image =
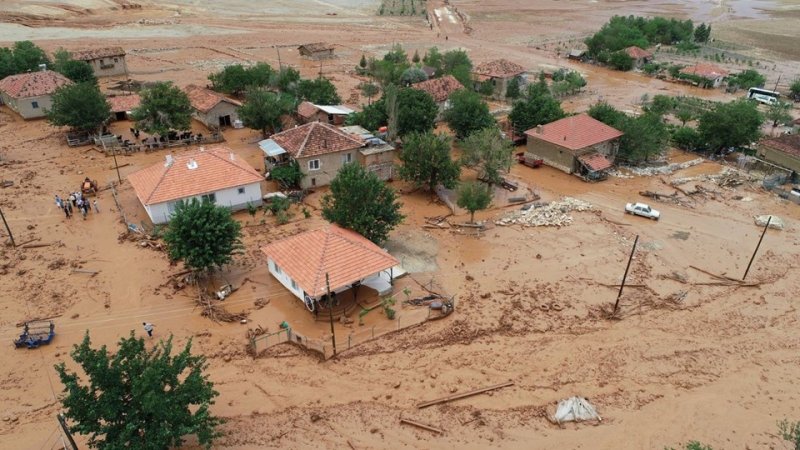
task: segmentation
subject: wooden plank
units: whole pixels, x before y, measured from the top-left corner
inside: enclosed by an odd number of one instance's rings
[[[90,270],[82,269],[72,269],[71,273],[78,273],[89,274],[93,276],[99,273],[99,271]]]
[[[438,428],[410,419],[401,418],[400,421],[401,424],[408,424],[420,428],[439,434],[443,434],[444,431]]]
[[[472,396],[494,390],[514,385],[514,381],[507,381],[507,382],[461,393],[452,394],[448,396],[418,404],[417,408],[421,409],[438,404],[444,403]]]
[[[733,278],[722,275],[717,275],[705,270],[695,266],[691,265],[689,267],[706,274],[714,278],[721,279],[719,280],[731,281],[737,283],[741,283],[744,281],[737,279]]]
[[[46,247],[54,244],[52,243],[39,243],[35,244],[27,244],[22,246],[21,248],[29,249],[32,248]]]

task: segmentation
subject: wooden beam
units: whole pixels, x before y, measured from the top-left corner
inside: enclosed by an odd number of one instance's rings
[[[443,434],[444,430],[422,423],[414,420],[402,418],[400,420],[400,424],[408,424],[420,428],[439,434]]]
[[[461,393],[452,394],[448,396],[418,404],[417,408],[421,409],[438,404],[444,403],[472,396],[494,390],[514,385],[514,381],[507,381],[507,382]]]

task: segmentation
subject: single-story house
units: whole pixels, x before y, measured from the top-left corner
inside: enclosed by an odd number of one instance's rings
[[[71,80],[56,72],[48,70],[12,75],[0,80],[0,100],[6,105],[25,119],[45,117],[47,110],[52,107],[52,94],[61,86],[72,84]]]
[[[535,159],[542,159],[544,163],[570,174],[575,174],[587,180],[596,180],[605,178],[605,171],[612,166],[619,147],[619,139],[624,133],[590,117],[587,113],[577,114],[545,125],[540,125],[525,132],[527,139],[527,145],[526,158]]]
[[[796,134],[789,134],[778,137],[764,140],[759,142],[757,150],[758,157],[792,171],[796,173],[800,173],[800,135]]]
[[[455,78],[451,75],[447,75],[440,78],[435,78],[412,84],[411,88],[427,92],[434,100],[437,104],[439,108],[436,120],[441,120],[445,111],[450,107],[449,96],[456,91],[465,87]]]
[[[624,52],[633,59],[635,68],[640,68],[652,60],[653,54],[637,46],[631,46],[624,49]]]
[[[302,123],[308,123],[317,121],[339,126],[345,123],[346,118],[355,111],[343,105],[317,105],[307,101],[304,101],[298,106],[297,113]]]
[[[347,126],[339,128],[344,132],[356,136],[365,141],[365,146],[359,150],[358,162],[367,170],[376,174],[380,180],[390,181],[394,178],[395,172],[395,166],[394,162],[395,154],[395,148],[391,145],[362,127],[356,125],[354,126]]]
[[[311,122],[306,124],[277,133],[259,144],[265,156],[265,166],[267,172],[277,165],[293,160],[298,162],[300,170],[304,176],[300,184],[303,189],[328,185],[344,164],[358,161],[359,150],[366,145],[364,140],[359,137],[347,133],[329,124],[322,122]]]
[[[323,42],[319,42],[315,43],[311,43],[302,45],[298,47],[299,52],[301,56],[312,59],[319,59],[332,58],[334,55],[334,45]]]
[[[122,47],[107,47],[103,48],[82,50],[70,52],[73,59],[87,62],[92,68],[96,77],[103,77],[124,75],[127,76],[128,71],[125,58],[126,52]]]
[[[234,210],[246,209],[249,204],[260,205],[262,200],[261,184],[263,177],[243,159],[226,147],[219,146],[206,150],[202,148],[198,151],[177,156],[167,155],[166,161],[138,171],[128,176],[128,180],[153,223],[159,224],[168,222],[179,201],[187,201],[192,199],[207,200],[219,206],[224,206]]]
[[[129,120],[128,116],[133,109],[138,108],[142,100],[138,94],[130,94],[128,95],[121,95],[108,97],[107,100],[111,108],[112,118],[115,120]]]
[[[517,79],[522,82],[521,76],[526,72],[525,68],[520,65],[504,59],[498,59],[482,63],[473,69],[473,79],[475,83],[474,89],[479,90],[483,83],[490,82],[494,87],[493,97],[498,98],[505,98],[508,85],[512,80]]]
[[[188,85],[184,89],[191,103],[193,110],[193,117],[210,129],[215,129],[233,125],[239,119],[238,114],[238,108],[242,106],[240,102],[226,97],[209,89],[195,85]]]
[[[695,75],[707,80],[710,86],[714,88],[719,87],[723,82],[725,77],[729,76],[729,72],[715,65],[707,63],[699,63],[694,65],[685,67],[680,70],[680,74]]]
[[[309,310],[314,311],[320,306],[319,301],[325,297],[329,288],[332,293],[340,293],[349,289],[362,285],[372,288],[380,294],[391,293],[393,276],[393,267],[399,264],[398,260],[358,233],[331,224],[322,228],[305,232],[277,241],[260,248],[267,258],[269,272],[287,289],[305,304]]]

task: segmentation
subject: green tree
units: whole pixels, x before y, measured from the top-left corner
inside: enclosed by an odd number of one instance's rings
[[[471,82],[471,72],[473,65],[465,50],[455,49],[445,52],[442,56],[442,73],[451,75],[464,85],[469,85]]]
[[[587,113],[591,117],[612,127],[620,129],[627,119],[626,115],[606,102],[602,101],[591,106]]]
[[[89,447],[103,449],[139,448],[144,449],[163,449],[180,447],[186,435],[196,435],[200,444],[210,449],[214,439],[220,435],[215,428],[223,421],[209,413],[217,393],[205,372],[207,365],[205,357],[191,354],[191,339],[181,351],[173,356],[172,336],[149,350],[143,339],[134,337],[133,331],[129,337],[120,339],[116,353],[111,355],[105,345],[98,349],[92,348],[88,332],[82,342],[73,347],[71,357],[81,369],[82,375],[68,370],[63,362],[55,366],[64,388],[62,402],[66,417],[74,423],[70,427],[71,432],[89,436]]]
[[[382,244],[387,239],[390,232],[405,219],[400,212],[401,205],[398,201],[396,192],[382,181],[372,172],[366,170],[360,165],[356,163],[349,163],[342,167],[330,184],[330,193],[325,195],[321,202],[323,218],[360,234],[376,244]]]
[[[634,59],[624,51],[618,51],[610,54],[608,62],[609,66],[616,70],[623,71],[628,71],[633,69],[634,63]]]
[[[57,71],[63,75],[76,83],[87,82],[94,84],[97,80],[92,67],[87,62],[75,60],[70,60],[59,65]]]
[[[53,70],[60,72],[61,67],[67,62],[72,60],[72,56],[70,52],[63,48],[59,48],[53,54],[54,58],[52,64]]]
[[[508,84],[506,90],[506,97],[512,99],[517,99],[521,94],[520,85],[520,81],[519,77],[514,77]]]
[[[255,87],[265,87],[269,86],[272,80],[276,75],[276,71],[268,64],[263,62],[259,62],[252,66],[246,69],[248,82],[245,86],[245,89]]]
[[[384,98],[382,98],[377,101],[363,108],[362,111],[351,114],[347,117],[346,122],[347,125],[358,125],[370,131],[376,131],[381,127],[386,125],[388,121],[388,117],[386,111],[386,106]]]
[[[670,139],[670,135],[668,129],[659,116],[651,113],[647,113],[635,118],[627,118],[618,129],[624,133],[620,140],[620,144],[618,158],[632,162],[648,161],[653,157],[662,154],[666,149]]]
[[[470,222],[474,224],[474,215],[476,211],[483,210],[489,206],[492,200],[492,189],[490,185],[478,182],[470,182],[466,183],[461,183],[457,192],[457,205],[465,209],[470,212]]]
[[[483,101],[480,95],[472,91],[465,89],[461,89],[452,93],[449,98],[450,106],[444,113],[444,119],[455,134],[457,139],[461,140],[465,138],[475,131],[490,127],[497,124],[494,118],[490,113],[488,105]]]
[[[680,105],[677,109],[674,114],[677,119],[681,121],[682,126],[685,126],[686,122],[694,119],[694,114],[691,109],[684,105]]]
[[[172,261],[182,260],[187,267],[193,270],[208,272],[230,262],[233,254],[243,248],[241,241],[241,225],[233,219],[228,208],[217,206],[211,201],[205,200],[201,202],[194,198],[190,202],[179,201],[174,212],[171,217],[164,239],[167,244],[169,256]]]
[[[789,442],[793,446],[795,450],[800,450],[800,422],[790,422],[785,419],[778,423],[779,431],[781,438]]]
[[[377,95],[380,91],[379,87],[375,84],[370,82],[362,82],[358,86],[362,95],[366,96],[370,105],[372,102],[372,98]]]
[[[539,82],[529,85],[524,97],[514,102],[509,118],[514,128],[518,133],[522,133],[529,129],[541,124],[546,124],[565,117],[565,113],[561,108],[559,101],[553,98],[549,91],[545,82],[541,79]]]
[[[417,187],[425,187],[429,192],[433,192],[436,186],[440,184],[449,189],[455,187],[460,175],[460,167],[458,162],[453,160],[451,156],[451,140],[446,134],[436,134],[429,131],[424,133],[411,133],[405,137],[403,150],[399,157],[402,163],[399,169],[399,175],[401,179],[411,182]]]
[[[249,78],[246,70],[244,66],[240,64],[235,64],[224,67],[221,71],[209,75],[208,78],[211,81],[213,89],[219,92],[238,95],[245,91],[249,83]]]
[[[372,74],[384,88],[392,83],[396,85],[401,83],[401,77],[404,71],[411,66],[407,55],[400,44],[395,44],[392,49],[385,55],[382,60],[375,62],[373,67]]]
[[[695,29],[694,34],[694,38],[695,42],[702,43],[707,42],[710,36],[711,27],[704,24],[706,23],[702,23]]]
[[[175,86],[170,82],[159,82],[140,92],[141,101],[140,106],[134,109],[131,115],[138,128],[152,134],[165,135],[171,130],[189,130],[191,123],[192,106],[185,92]]]
[[[296,99],[290,95],[285,93],[277,93],[261,89],[255,89],[248,91],[244,104],[239,108],[238,113],[240,118],[245,126],[252,129],[259,130],[265,138],[271,134],[280,130],[281,126],[281,117],[294,111],[296,104]]]
[[[702,114],[699,119],[698,128],[702,141],[709,151],[716,152],[726,148],[747,145],[757,140],[760,135],[760,129],[764,119],[758,110],[756,104],[745,99],[740,99],[732,102],[716,104],[713,109]]]
[[[17,73],[16,71],[16,67],[12,50],[4,47],[0,47],[0,79],[6,78],[6,77]]]
[[[297,89],[297,93],[299,98],[315,104],[324,105],[337,105],[341,103],[341,99],[338,94],[335,86],[326,78],[319,77],[313,80],[300,80]]]
[[[502,183],[502,173],[509,171],[513,160],[512,154],[514,149],[512,142],[502,136],[496,127],[490,127],[472,133],[464,140],[461,146],[463,150],[461,161],[464,166],[479,169],[479,178],[487,182],[490,186]]]
[[[287,164],[274,167],[270,172],[270,178],[278,183],[282,189],[287,189],[298,186],[303,177],[303,173],[300,169],[299,164],[296,160],[294,160]]]
[[[397,132],[400,137],[412,132],[425,132],[433,129],[435,124],[435,120],[438,114],[438,107],[432,96],[426,92],[420,90],[409,88],[399,89],[397,96]]]
[[[443,63],[443,57],[436,46],[430,48],[422,60],[425,65],[434,69],[435,69],[434,76],[440,76],[442,71]]]
[[[271,81],[272,86],[278,89],[282,92],[296,96],[297,87],[300,80],[300,73],[295,69],[291,67],[285,66],[275,73]]]
[[[39,67],[42,64],[49,64],[50,62],[44,50],[37,46],[32,41],[17,41],[13,47],[13,57],[16,73],[32,72],[40,70]]]
[[[798,78],[793,81],[790,86],[790,91],[792,95],[792,97],[796,100],[800,100],[800,78]]]
[[[366,69],[367,65],[367,61],[365,56],[363,53],[359,62],[359,67],[362,69]]]
[[[418,53],[418,50],[415,49],[414,56],[413,54],[412,61],[415,65],[416,64],[420,62],[420,57]]]
[[[76,130],[93,133],[105,122],[109,119],[111,114],[110,107],[105,97],[100,91],[96,84],[86,82],[61,86],[52,94],[52,108],[47,111],[47,121],[54,126],[68,126]]]
[[[753,69],[747,69],[738,74],[733,75],[728,78],[728,85],[737,86],[742,89],[748,89],[752,87],[763,87],[766,81],[765,77],[757,71]]]
[[[693,127],[677,127],[672,133],[671,142],[678,148],[688,151],[700,151],[702,144],[700,135]]]
[[[674,110],[677,106],[677,101],[672,97],[666,95],[658,94],[653,97],[653,98],[645,108],[647,112],[654,114],[658,116],[662,116]]]
[[[779,101],[769,106],[765,115],[766,120],[771,121],[772,130],[772,134],[774,134],[774,129],[780,124],[790,123],[793,119],[790,113],[792,109],[792,105],[785,102]]]
[[[408,86],[412,84],[428,80],[427,74],[421,69],[417,67],[410,67],[404,70],[400,78],[400,83],[404,86]]]

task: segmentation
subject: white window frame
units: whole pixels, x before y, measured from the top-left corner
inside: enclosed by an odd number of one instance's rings
[[[291,285],[294,290],[298,290],[298,286],[294,279],[290,279]]]
[[[347,153],[342,155],[342,164],[352,163],[352,153]]]
[[[212,204],[216,204],[216,193],[211,193],[207,194],[201,195],[201,201],[208,199]]]
[[[321,160],[319,159],[308,160],[308,170],[311,171],[316,171],[321,169]],[[315,166],[317,167],[312,167]]]

